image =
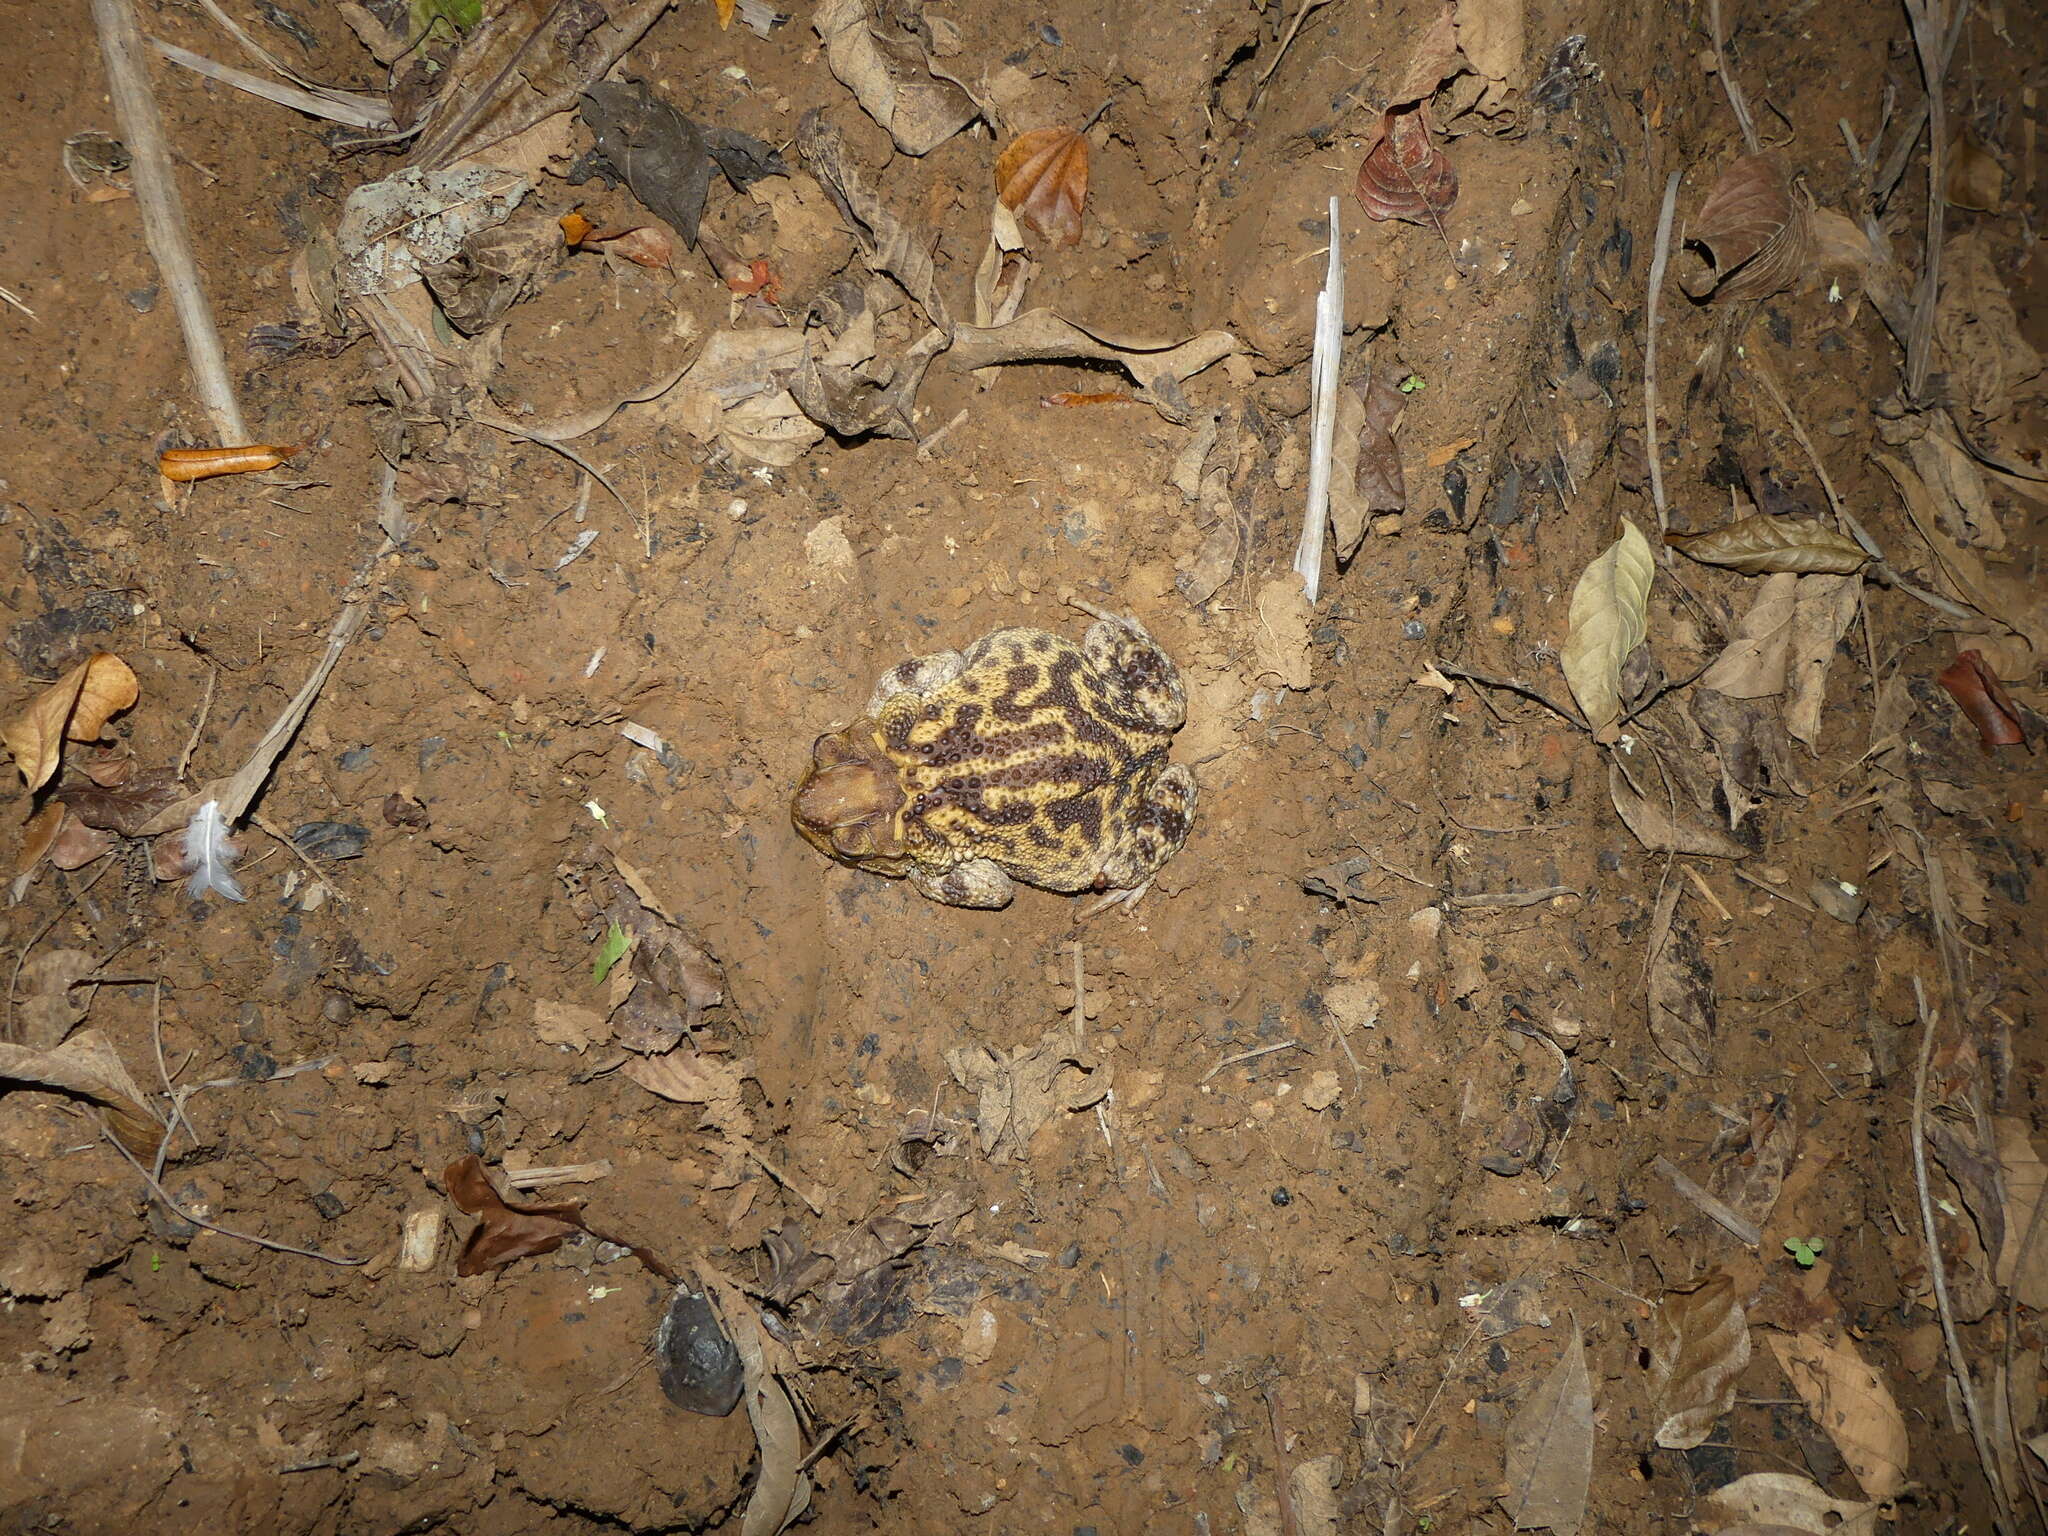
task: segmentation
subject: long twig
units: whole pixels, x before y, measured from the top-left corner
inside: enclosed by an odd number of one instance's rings
[[[1936,1226],[1925,1153],[1925,1113],[1926,1087],[1938,1017],[1929,1009],[1920,977],[1912,978],[1918,1015],[1924,1030],[1917,1063],[1910,1130],[1914,1172],[1930,1275],[1950,1367],[1980,1464],[2005,1529],[2012,1529],[2012,1511],[1985,1433],[1974,1387],[1956,1328]]]
[[[263,1248],[309,1258],[340,1267],[352,1267],[364,1264],[369,1260],[335,1255],[231,1229],[203,1218],[181,1207],[142,1163],[106,1128],[102,1127],[102,1134],[144,1181],[152,1195],[178,1219],[207,1230]]]
[[[1955,9],[1943,18],[1940,0],[1904,0],[1927,92],[1929,184],[1925,263],[1915,296],[1907,346],[1906,397],[1914,401],[1922,400],[1934,349],[1934,318],[1939,295],[1940,266],[1947,202],[1945,193],[1948,154],[1944,79],[1972,0],[1954,0]]]
[[[162,122],[149,81],[146,51],[127,0],[90,0],[105,62],[109,91],[124,140],[132,156],[132,182],[147,241],[179,320],[196,389],[223,445],[247,444],[251,439],[232,387],[220,338],[202,284]]]
[[[1668,530],[1668,516],[1658,439],[1657,330],[1659,299],[1667,265],[1677,196],[1683,173],[1675,170],[1668,178],[1661,206],[1648,282],[1644,376],[1645,414],[1645,444],[1654,503],[1661,532]]]
[[[1725,32],[1722,15],[1721,0],[1708,0],[1711,35],[1717,70],[1743,138],[1748,154],[1755,155],[1760,151],[1760,143],[1746,98],[1731,69],[1725,46]]]

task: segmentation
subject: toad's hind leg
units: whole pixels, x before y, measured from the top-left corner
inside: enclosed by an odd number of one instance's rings
[[[1165,767],[1141,797],[1128,806],[1127,824],[1102,869],[1102,884],[1109,889],[1132,889],[1147,883],[1163,864],[1182,847],[1191,829],[1197,798],[1196,780],[1187,766],[1176,764]]]
[[[1093,668],[1162,731],[1177,730],[1186,720],[1185,692],[1177,667],[1137,620],[1089,609],[1102,615],[1085,634],[1082,648]]]
[[[867,714],[872,717],[878,713],[889,698],[908,692],[924,698],[954,681],[967,669],[968,658],[958,651],[946,651],[904,661],[884,672],[876,684],[867,707]]]
[[[927,898],[947,905],[981,909],[995,909],[1007,906],[1014,896],[1014,885],[1009,875],[990,858],[976,858],[947,871],[934,873],[912,868],[907,877],[912,886]]]

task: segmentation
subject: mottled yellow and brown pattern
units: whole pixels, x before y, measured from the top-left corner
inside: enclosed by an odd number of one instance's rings
[[[908,879],[925,896],[954,906],[1001,907],[1011,899],[1014,880],[1061,892],[1140,889],[1184,842],[1192,822],[1197,788],[1188,768],[1167,762],[1169,740],[1185,719],[1185,694],[1175,665],[1136,621],[1104,613],[1079,645],[1043,630],[1014,627],[993,632],[965,649],[906,661],[882,675],[860,720],[820,736],[791,806],[796,829],[819,850],[856,867]]]

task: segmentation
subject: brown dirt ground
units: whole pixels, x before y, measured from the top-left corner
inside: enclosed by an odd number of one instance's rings
[[[1577,33],[1590,67],[1507,135],[1456,139],[1462,194],[1444,229],[1365,222],[1348,194],[1373,113],[1431,7],[1339,0],[1313,12],[1252,110],[1292,7],[952,6],[965,70],[1020,69],[1019,123],[1078,121],[1103,101],[1085,240],[1046,259],[1033,300],[1137,334],[1231,328],[1257,352],[1189,383],[1195,410],[1222,413],[1244,546],[1235,575],[1200,608],[1172,580],[1208,528],[1167,477],[1189,434],[1139,404],[1045,408],[1048,392],[1117,388],[1105,371],[1053,364],[929,375],[917,419],[936,444],[825,440],[787,469],[737,462],[637,406],[579,445],[645,513],[636,520],[544,449],[477,428],[416,439],[417,531],[373,572],[370,615],[256,805],[271,827],[351,823],[369,840],[319,887],[273,838],[247,828],[246,905],[190,900],[132,845],[71,874],[44,867],[3,917],[10,956],[79,949],[102,966],[87,1018],[145,1083],[197,1084],[162,1181],[224,1226],[371,1262],[346,1268],[204,1232],[160,1209],[74,1100],[22,1087],[0,1098],[0,1529],[570,1532],[738,1529],[757,1461],[748,1419],[680,1413],[645,1362],[668,1286],[590,1243],[459,1280],[449,1235],[426,1273],[395,1263],[408,1213],[446,1212],[441,1170],[469,1150],[494,1168],[609,1162],[584,1194],[593,1226],[760,1286],[771,1237],[818,1244],[934,1192],[970,1207],[853,1294],[775,1319],[800,1364],[808,1437],[847,1425],[813,1467],[812,1530],[1275,1532],[1278,1470],[1335,1456],[1343,1531],[1504,1531],[1516,1417],[1580,1335],[1595,1413],[1588,1531],[1683,1531],[1731,1477],[1784,1471],[1855,1500],[1862,1485],[1770,1347],[1830,1327],[1867,1359],[1902,1412],[1910,1455],[1896,1529],[1990,1530],[1989,1497],[1941,1360],[1911,1159],[1916,977],[1943,1006],[1930,1098],[1950,1139],[1932,1189],[1965,1354],[2010,1365],[2021,1438],[2034,1427],[2042,1332],[2000,1289],[1996,1235],[1967,1110],[2042,1126],[2040,877],[2048,804],[2034,751],[1987,753],[1933,679],[1958,647],[1932,610],[1876,586],[1832,666],[1821,735],[1742,824],[1743,862],[1649,854],[1615,816],[1601,747],[1518,694],[1416,686],[1432,658],[1566,696],[1556,661],[1573,584],[1625,515],[1655,527],[1640,481],[1645,280],[1665,176],[1685,170],[1684,215],[1740,147],[1698,8],[1528,7],[1528,73]],[[267,439],[316,438],[292,472],[163,493],[154,449],[209,438],[132,201],[85,199],[59,166],[66,137],[113,125],[84,8],[0,2],[0,282],[35,313],[0,307],[0,589],[9,711],[91,648],[126,656],[143,694],[113,732],[140,764],[227,774],[301,682],[353,571],[376,549],[382,355],[372,342],[263,359],[242,338],[293,316],[292,259],[384,158],[332,156],[304,119],[162,67],[156,80],[245,411]],[[1139,615],[1188,673],[1202,803],[1193,838],[1139,905],[1076,926],[1077,900],[1026,890],[1002,913],[961,912],[819,857],[791,832],[786,802],[816,733],[850,715],[886,665],[1017,622],[1074,628],[1064,588]],[[1300,509],[1309,327],[1333,191],[1347,199],[1350,351],[1418,381],[1401,428],[1410,507],[1325,584],[1305,691],[1262,679],[1259,589],[1288,565]],[[765,39],[693,5],[664,15],[626,63],[691,111],[782,144],[819,104],[888,203],[935,239],[941,283],[963,297],[983,242],[993,146],[984,130],[904,158],[831,77],[804,15]],[[752,1064],[742,1112],[760,1160],[624,1076],[612,1042],[543,1040],[553,1005],[594,1006],[594,926],[569,877],[600,845],[627,859],[724,970],[702,1044]],[[694,256],[679,278],[578,254],[509,317],[493,391],[502,410],[553,419],[666,375],[733,310]],[[1850,193],[1838,118],[1867,136],[1886,92],[1921,99],[1903,14],[1807,4],[1729,7],[1740,78],[1823,206]],[[1873,451],[1902,354],[1873,311],[1819,278],[1770,300],[1745,339],[1777,371],[1855,514],[1909,571],[1928,566]],[[1746,469],[1823,508],[1809,463],[1747,373],[1686,390],[1714,318],[1671,286],[1661,308],[1665,477],[1677,527],[1715,526]],[[1967,25],[1949,107],[2010,171],[2002,213],[1950,212],[1987,242],[2033,344],[2048,345],[2038,240],[2041,34],[1994,6]],[[1646,1371],[1656,1302],[1719,1267],[1758,1325],[1733,1406],[1696,1450],[1657,1450]],[[947,1053],[1035,1044],[1066,1023],[1077,943],[1091,1001],[1084,1043],[1114,1095],[990,1156]],[[1672,692],[1641,729],[1713,786],[1688,687],[1755,586],[1683,560],[1657,583],[1648,632]],[[234,12],[313,76],[372,89],[382,78],[333,8],[285,1]],[[796,237],[720,183],[709,226],[784,267],[793,309],[849,255],[834,220]],[[1675,973],[1715,1023],[1686,1071],[1648,1033],[1644,977]],[[1927,878],[1879,829],[1877,795],[1934,849],[1957,912],[1952,1003]],[[1996,572],[2041,591],[2042,504],[1999,491]],[[1752,1251],[1673,1190],[1658,1155],[1729,1199],[1776,1192]],[[232,58],[197,7],[141,3],[144,31]],[[544,179],[537,206],[633,220],[629,194]],[[1362,851],[1373,863],[1348,906],[1304,890],[1306,873]],[[1852,927],[1813,910],[1817,878],[1859,883],[1869,906]],[[1915,267],[1926,175],[1914,158],[1892,235]],[[1895,742],[1868,758],[1879,683],[1896,679]],[[2023,402],[2006,441],[2039,449],[2042,415]],[[391,825],[392,795],[424,807],[426,826]],[[1784,1240],[1825,1243],[1803,1275]]]

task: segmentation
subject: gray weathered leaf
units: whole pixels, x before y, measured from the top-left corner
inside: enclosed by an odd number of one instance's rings
[[[1562,1358],[1515,1415],[1508,1428],[1506,1459],[1507,1496],[1504,1502],[1517,1530],[1546,1528],[1558,1536],[1576,1536],[1584,1520],[1592,1465],[1594,1428],[1592,1397],[1581,1334],[1574,1324]]]

